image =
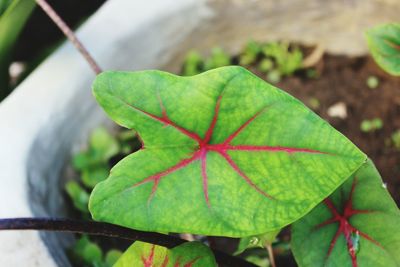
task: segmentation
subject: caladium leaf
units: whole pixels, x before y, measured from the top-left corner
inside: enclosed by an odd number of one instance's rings
[[[400,233],[399,229],[400,221],[400,214],[399,210],[387,191],[373,163],[369,161],[336,191],[307,215],[294,224],[292,230],[292,249],[299,266],[310,267],[329,266],[358,267],[400,267]]]
[[[400,76],[400,24],[396,23],[390,23],[377,26],[367,31],[366,35],[368,46],[373,57],[379,66],[387,72],[393,75]]]
[[[129,267],[133,266],[138,267],[210,267],[217,266],[215,259],[210,249],[206,246],[199,242],[189,242],[181,245],[169,250],[167,248],[147,243],[137,241],[123,254],[114,266],[115,267]]]
[[[108,179],[98,184],[92,193],[89,206],[94,219],[143,230],[163,232],[180,232],[238,237],[261,234],[279,229],[304,215],[331,193],[364,162],[366,156],[347,139],[293,97],[267,83],[241,67],[224,67],[190,77],[181,77],[159,71],[123,72],[106,72],[99,75],[94,82],[94,94],[97,100],[113,120],[125,127],[136,129],[144,144],[143,148],[120,161],[112,170]]]

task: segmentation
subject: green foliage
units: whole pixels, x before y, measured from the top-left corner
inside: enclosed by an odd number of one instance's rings
[[[265,58],[259,63],[259,67],[260,71],[267,73],[268,72],[272,70],[274,66],[274,64],[272,60],[267,58]]]
[[[245,257],[246,261],[250,262],[256,265],[257,266],[262,267],[266,267],[270,266],[270,263],[268,259],[265,255],[261,255],[253,254]]]
[[[213,254],[209,248],[199,242],[191,242],[185,243],[172,249],[167,249],[167,248],[137,241],[126,251],[114,266],[115,267],[130,267],[132,266],[139,267],[210,267],[217,266]]]
[[[289,44],[286,42],[272,42],[267,44],[263,47],[262,51],[264,55],[271,58],[275,61],[276,65],[276,69],[278,70],[280,74],[284,76],[293,74],[296,70],[300,69],[302,65],[303,55],[299,48],[295,47],[291,50],[289,48]]]
[[[136,129],[144,143],[143,149],[126,157],[113,168],[108,179],[98,184],[92,193],[89,203],[91,214],[95,220],[104,221],[146,231],[167,232],[185,232],[200,234],[239,237],[254,235],[276,230],[300,218],[332,192],[364,162],[366,156],[348,140],[293,97],[266,83],[241,67],[224,67],[191,77],[181,77],[159,71],[121,72],[104,72],[97,77],[93,85],[95,98],[112,119],[124,127]]]
[[[114,266],[114,265],[119,259],[123,254],[120,250],[113,249],[109,251],[108,251],[105,257],[105,265],[108,266]]]
[[[393,144],[396,149],[400,150],[400,130],[398,130],[394,132],[391,137]]]
[[[88,214],[89,213],[88,206],[89,198],[89,194],[85,189],[80,186],[80,184],[75,181],[68,181],[65,187],[67,193],[73,202],[74,207],[76,208],[84,214]]]
[[[311,97],[308,101],[308,103],[311,109],[315,110],[319,109],[320,105],[320,101],[316,98],[315,97]]]
[[[397,251],[400,247],[400,233],[398,229],[400,222],[400,211],[389,194],[372,162],[368,161],[363,166],[326,200],[315,208],[307,215],[292,225],[292,249],[297,262],[300,267],[321,266],[351,266],[374,267],[398,267],[400,262],[400,255]]]
[[[18,37],[25,23],[33,10],[35,6],[35,0],[0,0],[0,100],[6,96],[9,92],[8,88],[9,86],[9,80],[8,69],[11,59],[11,52]]]
[[[396,23],[389,23],[385,24],[379,25],[368,30],[365,35],[366,35],[367,43],[370,51],[374,59],[381,68],[387,72],[393,75],[398,76],[400,75],[400,24]]]
[[[10,5],[12,1],[13,0],[0,0],[0,17]]]
[[[226,53],[223,49],[219,47],[214,47],[211,52],[211,55],[205,62],[204,70],[210,70],[212,69],[230,65],[231,62],[230,55]]]
[[[252,40],[248,42],[243,52],[240,56],[239,63],[240,61],[240,65],[248,65],[252,64],[256,62],[257,58],[260,53],[262,49],[260,44]]]
[[[113,249],[107,252],[106,256],[100,247],[95,243],[89,240],[88,236],[82,236],[75,244],[72,251],[73,254],[80,266],[95,267],[112,267],[118,260],[121,257],[122,253],[121,251]]]
[[[366,132],[370,132],[378,130],[382,128],[383,127],[383,123],[381,119],[379,118],[375,118],[371,120],[363,120],[361,123],[360,127],[361,131]]]
[[[268,245],[271,245],[275,240],[277,235],[279,234],[280,230],[279,230],[267,233],[261,235],[245,237],[241,238],[236,253],[235,251],[235,255],[241,254],[242,253],[246,250],[250,248],[264,248]]]
[[[374,89],[378,87],[379,85],[379,81],[377,77],[373,76],[369,76],[367,79],[366,83],[367,85],[370,89]]]
[[[192,76],[198,74],[202,72],[203,61],[200,54],[196,51],[191,50],[186,56],[183,66],[183,75],[186,76]]]
[[[118,141],[103,128],[97,128],[91,135],[88,149],[77,154],[73,158],[73,165],[76,169],[82,173],[82,181],[85,186],[89,188],[93,188],[97,183],[103,180],[108,176],[109,172],[108,162],[110,158],[118,153],[120,148],[119,147]]]
[[[281,78],[281,73],[277,70],[275,69],[273,70],[269,72],[268,72],[267,76],[267,80],[272,83],[275,84],[279,82],[280,82]]]

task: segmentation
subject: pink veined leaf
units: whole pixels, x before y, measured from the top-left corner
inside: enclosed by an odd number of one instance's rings
[[[123,126],[135,129],[145,144],[141,150],[127,157],[114,167],[108,179],[94,189],[90,202],[90,209],[94,219],[143,230],[167,232],[187,232],[210,235],[247,236],[276,230],[300,218],[328,195],[363,163],[366,156],[344,137],[297,100],[263,81],[241,67],[225,67],[191,77],[181,77],[159,71],[129,72],[106,72],[97,77],[93,87],[96,99],[112,119]]]
[[[400,257],[397,251],[400,246],[400,233],[396,227],[400,222],[400,214],[396,205],[386,190],[382,185],[382,181],[372,162],[370,160],[336,191],[307,215],[293,225],[292,242],[293,252],[300,266],[347,266],[356,267],[399,266]]]
[[[209,248],[199,242],[191,242],[183,244],[172,249],[167,249],[167,248],[147,243],[137,241],[132,245],[128,249],[120,258],[113,267],[131,267],[129,266],[142,267],[213,267],[217,267],[213,254]]]

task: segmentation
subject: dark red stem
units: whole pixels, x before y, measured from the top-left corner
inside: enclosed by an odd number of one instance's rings
[[[152,232],[147,232],[135,230],[119,226],[106,223],[90,221],[81,221],[68,219],[52,218],[11,218],[7,219],[0,219],[0,230],[37,230],[59,232],[67,232],[110,237],[136,241],[136,240],[162,246],[169,248],[173,248],[188,241],[173,236]],[[254,267],[257,266],[237,257],[212,249],[213,252],[218,263],[224,266],[241,267]]]

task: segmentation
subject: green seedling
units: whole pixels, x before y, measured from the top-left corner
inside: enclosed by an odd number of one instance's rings
[[[65,185],[65,189],[67,193],[73,202],[74,207],[80,211],[86,216],[89,212],[88,207],[89,197],[89,193],[83,188],[75,181],[70,181]]]
[[[230,65],[231,63],[231,59],[230,55],[226,53],[223,49],[219,47],[216,47],[212,49],[210,57],[205,61],[204,71],[205,70],[210,70],[212,69]]]
[[[261,51],[261,45],[258,43],[252,40],[248,42],[243,52],[240,56],[239,61],[241,63],[239,64],[244,66],[252,64],[256,62],[257,58]]]
[[[264,58],[259,64],[259,70],[266,73],[270,71],[274,68],[274,64],[272,60],[267,58]]]
[[[320,101],[316,98],[314,97],[310,97],[308,103],[310,108],[314,110],[318,110],[320,106]]]
[[[296,70],[300,69],[302,65],[303,55],[300,49],[296,47],[291,50],[289,48],[289,44],[285,42],[272,42],[267,44],[263,47],[262,51],[264,55],[273,59],[276,63],[276,68],[282,76],[287,76],[293,74]]]
[[[72,250],[73,255],[76,259],[76,261],[80,266],[101,267],[111,267],[115,266],[116,262],[121,258],[122,252],[118,250],[113,249],[108,251],[105,255],[101,248],[95,243],[91,241],[88,237],[84,235],[79,239],[77,241],[74,246]]]
[[[379,85],[379,81],[377,77],[373,76],[369,76],[367,79],[366,83],[367,85],[370,89],[374,89],[378,87]]]
[[[376,119],[368,120],[363,120],[361,123],[360,127],[361,131],[366,132],[370,132],[378,130],[382,128],[383,127],[383,123],[381,119],[379,118],[374,118]]]
[[[202,72],[203,62],[201,55],[196,51],[192,50],[186,56],[183,66],[183,75],[186,76],[190,76],[198,74]]]
[[[75,169],[81,172],[82,176],[82,181],[84,185],[90,189],[94,187],[97,183],[105,179],[109,173],[110,167],[108,166],[108,162],[110,158],[118,153],[120,148],[119,147],[118,141],[103,128],[97,128],[91,135],[88,149],[77,154],[73,158],[73,165]]]
[[[275,69],[267,73],[267,75],[266,79],[270,82],[274,84],[275,84],[281,81],[281,73],[277,70]]]
[[[391,138],[393,144],[396,149],[400,150],[400,130],[395,131],[392,135]]]

